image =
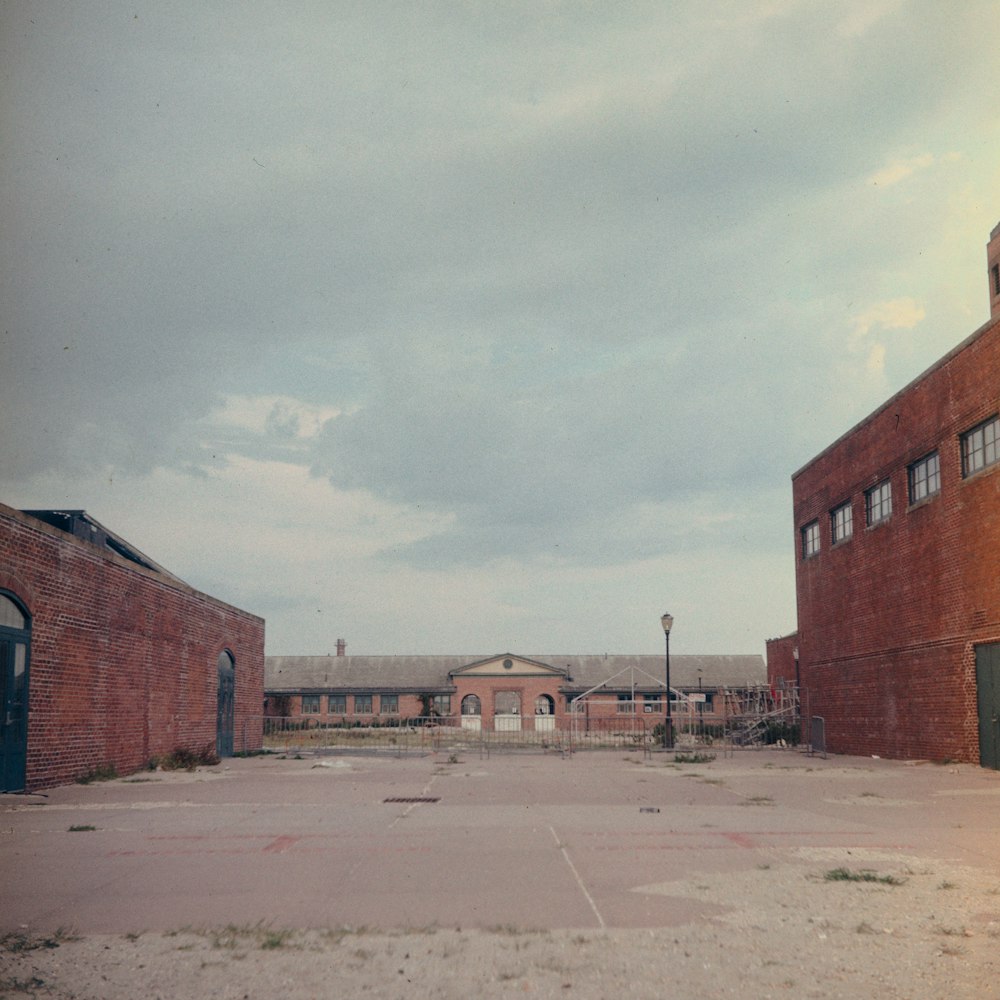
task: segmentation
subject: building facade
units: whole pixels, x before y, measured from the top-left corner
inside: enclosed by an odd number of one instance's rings
[[[987,246],[991,320],[792,476],[795,529],[799,668],[803,690],[803,713],[823,719],[827,748],[834,752],[904,758],[960,760],[1000,768],[1000,479],[1000,225]]]
[[[472,730],[538,732],[566,728],[574,719],[593,720],[637,716],[651,729],[666,718],[665,656],[591,655],[524,656],[510,653],[488,656],[348,656],[339,641],[340,656],[267,657],[265,665],[266,713],[272,718],[317,725],[393,725],[407,719],[435,717],[446,723]],[[766,667],[760,655],[732,656],[671,656],[672,711],[681,726],[686,713],[695,713],[706,724],[723,717],[725,692],[766,685]]]
[[[206,751],[214,747],[221,756],[262,746],[264,621],[193,589],[82,511],[19,511],[0,505],[0,766],[3,791],[35,790],[72,781],[101,770],[128,774],[175,750]]]

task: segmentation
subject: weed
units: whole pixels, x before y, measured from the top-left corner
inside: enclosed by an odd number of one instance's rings
[[[53,949],[59,947],[61,943],[76,940],[76,935],[64,928],[59,928],[52,934],[47,936],[33,937],[27,934],[19,932],[10,932],[0,936],[0,952],[19,953],[42,949]]]
[[[37,976],[33,976],[28,979],[8,978],[10,979],[0,979],[0,995],[6,997],[8,992],[30,994],[36,996],[35,990],[45,986],[45,981]]]
[[[753,796],[745,799],[739,804],[747,806],[758,805],[774,805],[774,800],[768,796]]]
[[[88,832],[97,830],[96,826],[88,824],[83,824],[79,825],[72,825],[68,828],[68,832]]]
[[[459,763],[459,756],[455,753],[451,753],[448,758],[448,764],[455,764]]]
[[[695,753],[677,753],[674,758],[674,762],[680,764],[697,764],[710,763],[716,759],[716,755],[713,753],[693,752]]]
[[[936,887],[940,890],[948,890],[956,888],[956,884],[947,880],[942,882]]]
[[[75,783],[82,784],[89,784],[93,782],[115,780],[118,776],[117,770],[114,764],[108,763],[97,767],[77,778]]]
[[[164,770],[184,770],[193,771],[200,765],[210,766],[219,764],[220,760],[213,744],[209,744],[199,750],[181,747],[176,748],[169,754],[159,759],[159,767]]]
[[[906,879],[891,875],[880,875],[873,870],[865,869],[854,871],[841,867],[826,871],[824,875],[825,881],[835,881],[865,883],[875,883],[893,886],[898,886],[905,883]]]
[[[861,922],[856,928],[856,932],[859,934],[863,934],[870,935],[878,933],[868,922]]]
[[[132,942],[138,941],[141,936],[141,932],[127,932],[124,936],[125,940]]]

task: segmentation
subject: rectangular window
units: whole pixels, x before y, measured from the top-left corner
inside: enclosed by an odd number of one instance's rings
[[[634,711],[634,703],[628,693],[619,693],[617,696],[617,712],[620,714],[632,714]]]
[[[441,716],[449,716],[451,713],[451,696],[446,694],[443,695],[439,694],[433,696],[432,707],[434,714]]]
[[[346,702],[346,695],[328,695],[328,714],[346,714],[347,709]]]
[[[1000,296],[1000,264],[994,264],[991,269],[991,273],[993,284],[993,296]]]
[[[399,710],[398,707],[398,695],[381,694],[380,697],[380,714],[397,714]]]
[[[912,464],[908,471],[909,493],[910,504],[915,503],[940,491],[940,467],[939,454],[935,452]]]
[[[655,713],[661,711],[662,701],[659,694],[646,694],[644,697],[643,711],[646,713]]]
[[[849,501],[834,509],[830,514],[831,524],[831,536],[833,544],[844,541],[852,537],[853,531],[853,519],[851,503]]]
[[[997,462],[1000,450],[1000,417],[994,417],[961,436],[962,452],[963,476],[968,476],[979,470]]]
[[[820,550],[820,533],[818,520],[807,525],[801,529],[802,551],[802,556],[804,559],[816,555]]]
[[[302,695],[302,714],[318,714],[320,711],[320,695]]]
[[[354,714],[368,714],[372,713],[372,695],[368,694],[356,694],[354,697]]]
[[[892,508],[891,482],[886,480],[866,492],[866,514],[867,524],[871,526],[886,520],[891,516]]]

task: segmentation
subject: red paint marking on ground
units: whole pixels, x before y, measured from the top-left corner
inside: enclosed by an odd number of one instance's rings
[[[745,833],[729,832],[722,835],[726,839],[733,843],[745,848],[753,848],[757,846],[751,836]]]
[[[269,844],[263,848],[263,853],[282,853],[296,844],[301,838],[296,836],[286,835],[279,836]]]

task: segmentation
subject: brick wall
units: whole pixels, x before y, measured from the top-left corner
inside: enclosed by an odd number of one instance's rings
[[[27,789],[32,790],[68,782],[108,764],[121,773],[136,771],[151,759],[181,747],[195,751],[216,743],[217,661],[222,650],[230,650],[236,662],[235,749],[259,749],[262,739],[264,621],[0,504],[0,587],[19,599],[31,619],[27,764]]]
[[[799,678],[797,661],[798,639],[798,634],[794,633],[787,636],[766,640],[767,677],[769,686],[773,689],[782,685],[793,686],[797,684]]]
[[[1000,640],[1000,572],[996,571],[1000,542],[1000,463],[963,479],[959,435],[1000,411],[1000,323],[993,321],[980,330],[796,474],[793,481],[800,664],[806,713],[824,718],[830,751],[895,757],[979,761],[974,644]],[[940,457],[940,493],[910,505],[907,466],[936,449]],[[864,491],[884,480],[891,482],[892,514],[884,523],[866,527]],[[848,499],[853,507],[853,537],[836,545],[831,542],[830,511]],[[800,529],[813,520],[819,521],[821,545],[817,555],[802,558]]]

